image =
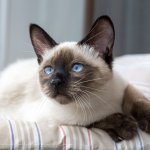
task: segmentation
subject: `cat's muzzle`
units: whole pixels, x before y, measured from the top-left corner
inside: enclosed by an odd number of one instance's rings
[[[53,92],[52,97],[53,98],[61,104],[67,104],[71,102],[73,100],[71,100],[72,98],[67,94],[67,90],[66,89],[67,83],[65,79],[59,76],[54,76],[50,81],[50,87],[51,87]]]

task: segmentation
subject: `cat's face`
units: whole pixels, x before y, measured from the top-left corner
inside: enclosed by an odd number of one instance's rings
[[[101,86],[109,79],[111,75],[111,71],[110,70],[103,60],[98,57],[98,54],[92,52],[92,48],[90,52],[88,47],[79,46],[77,43],[64,43],[55,47],[49,52],[43,56],[43,63],[42,61],[39,68],[41,86],[44,93],[58,101],[63,104],[71,102],[76,98],[79,96],[83,96],[88,90],[92,91],[92,89],[96,87]]]
[[[31,40],[38,58],[39,66],[39,78],[42,90],[48,97],[52,98],[61,104],[67,104],[72,102],[80,98],[85,99],[91,92],[95,92],[96,87],[101,87],[111,78],[112,74],[111,65],[112,67],[112,49],[114,41],[114,29],[111,21],[108,17],[104,16],[96,21],[88,35],[81,41],[77,43],[75,42],[66,42],[58,44],[42,29],[36,25],[31,25],[30,30]]]

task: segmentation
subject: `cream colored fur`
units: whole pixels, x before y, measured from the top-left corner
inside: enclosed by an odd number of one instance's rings
[[[38,65],[36,59],[31,59],[27,60],[22,60],[15,63],[11,65],[6,69],[2,72],[0,80],[0,111],[1,115],[9,117],[20,120],[33,121],[40,121],[44,120],[57,125],[61,124],[80,125],[87,125],[91,123],[99,120],[113,113],[118,112],[123,112],[121,107],[124,91],[129,83],[121,78],[115,70],[110,80],[103,86],[103,92],[98,92],[100,90],[97,86],[97,92],[94,93],[95,95],[94,97],[92,93],[87,100],[90,107],[84,106],[87,109],[81,109],[80,105],[78,105],[74,102],[70,103],[71,104],[62,105],[58,103],[54,100],[47,97],[41,92],[38,77]],[[106,73],[110,71],[104,61],[93,52],[93,49],[86,46],[79,47],[75,43],[69,42],[71,43],[62,43],[49,53],[44,53],[44,60],[50,59],[59,49],[64,48],[68,48],[72,49],[76,53],[83,53],[86,60],[96,65],[101,67],[100,69]],[[86,111],[86,115],[84,115],[84,111]]]

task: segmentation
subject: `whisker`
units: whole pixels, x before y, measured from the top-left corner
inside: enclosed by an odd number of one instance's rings
[[[74,85],[78,85],[79,84],[88,82],[93,81],[99,80],[103,80],[103,78],[95,78],[97,79],[88,80],[80,82]]]
[[[80,79],[78,81],[74,82],[74,84],[78,83],[82,80],[86,78],[88,75],[93,73],[94,72],[90,72],[88,73]]]
[[[42,112],[44,110],[42,109],[47,101],[47,99],[45,98],[43,99],[42,100],[39,106],[39,107],[36,108],[37,113],[38,112]]]
[[[82,99],[80,99],[84,106],[86,115],[86,122],[88,122],[89,116],[87,111],[89,111],[89,108],[87,106],[86,99],[82,96],[80,94],[81,98]]]
[[[76,95],[79,97],[78,101],[80,105],[81,109],[81,110],[83,113],[83,119],[84,117],[83,122],[85,122],[87,121],[87,116],[85,107],[82,101],[82,97],[81,99],[80,95]]]
[[[105,92],[106,94],[106,90],[104,89],[97,89],[90,87],[82,85],[79,86],[82,87],[93,90],[94,91],[101,92]]]
[[[91,93],[88,94],[88,91],[83,90],[82,92],[87,95],[88,95],[88,99],[90,98],[89,94]],[[93,103],[93,106],[94,104],[97,108],[97,105]],[[100,103],[100,102],[99,101],[99,103]]]
[[[87,90],[83,90],[89,93],[97,98],[96,101],[101,104],[100,102],[102,102],[103,104],[108,105],[107,102],[104,101],[101,97]],[[98,100],[98,99],[100,99]],[[100,100],[100,101],[99,100]]]
[[[90,120],[94,118],[93,114],[95,113],[94,109],[93,108],[91,104],[90,106],[90,102],[89,104],[87,99],[85,99],[87,98],[82,95],[81,98],[82,96],[82,102],[86,105],[91,117],[89,118],[92,118],[88,121],[92,122]],[[84,100],[83,101],[83,99],[84,99]],[[92,112],[93,112],[93,113],[92,114]]]
[[[75,110],[74,117],[75,117],[78,112],[78,108],[79,110],[78,106],[78,102],[76,96],[77,95],[73,95],[73,98],[75,102],[76,106],[76,112]]]
[[[100,97],[100,95],[99,96],[89,91],[86,90],[86,92],[89,92],[90,94],[98,98],[98,99],[95,99],[99,104],[102,104],[100,102],[101,101],[103,104],[107,105],[111,110],[114,110],[114,108],[111,105],[108,105],[108,103],[105,100],[104,101],[102,97]],[[105,98],[106,98],[106,95],[105,95]],[[98,99],[100,99],[98,100]],[[99,101],[99,100],[101,100]]]

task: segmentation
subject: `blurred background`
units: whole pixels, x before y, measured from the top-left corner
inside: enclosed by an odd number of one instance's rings
[[[77,41],[81,40],[88,31],[91,25],[96,18],[102,15],[109,15],[113,20],[116,32],[116,37],[114,50],[115,56],[134,53],[150,53],[150,0],[85,0],[0,0],[0,70],[12,62],[18,59],[23,58],[29,58],[35,56],[29,37],[29,24],[34,23],[38,24],[46,30],[57,42],[68,41]]]

